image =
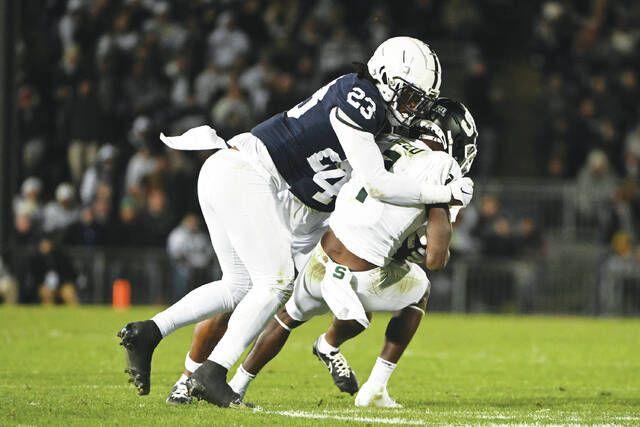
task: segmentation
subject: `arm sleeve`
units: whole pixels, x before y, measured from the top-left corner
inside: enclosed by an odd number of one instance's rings
[[[449,188],[443,185],[436,185],[426,182],[417,181],[408,177],[393,174],[385,170],[383,158],[377,145],[373,134],[364,130],[346,115],[340,108],[336,107],[331,111],[330,119],[332,127],[338,138],[347,158],[352,168],[365,183],[365,187],[370,196],[383,201],[403,206],[410,206],[418,204],[426,204],[449,203],[451,199],[451,192]]]

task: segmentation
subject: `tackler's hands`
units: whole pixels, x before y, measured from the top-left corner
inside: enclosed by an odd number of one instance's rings
[[[470,202],[472,200],[474,188],[474,183],[472,179],[468,177],[463,177],[451,182],[448,186],[451,191],[452,198],[451,203],[453,205],[461,205],[464,209]]]

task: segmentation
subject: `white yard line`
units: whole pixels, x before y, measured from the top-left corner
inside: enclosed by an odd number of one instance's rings
[[[326,413],[320,413],[301,411],[279,411],[257,410],[256,412],[267,414],[296,418],[315,419],[327,419],[363,423],[391,424],[400,425],[426,425],[425,421],[415,420],[411,420],[397,417],[391,418],[367,417],[343,415],[337,415]]]
[[[321,412],[314,412],[295,410],[272,411],[256,408],[254,412],[294,418],[346,421],[356,423],[366,423],[400,425],[428,425],[428,420],[422,420],[410,419],[398,417],[398,415],[410,415],[406,409],[401,409],[389,414],[394,416],[384,417],[361,416],[357,415],[358,410],[349,409],[341,410],[328,410]],[[577,414],[572,414],[567,418],[568,423],[564,424],[556,424],[557,418],[553,416],[544,414],[531,414],[535,423],[521,422],[508,423],[508,420],[516,420],[522,416],[509,415],[498,413],[482,413],[466,411],[453,411],[450,415],[470,418],[474,418],[479,421],[495,420],[498,423],[489,423],[490,426],[538,426],[540,421],[551,421],[553,424],[544,424],[549,427],[556,426],[582,426],[580,418]],[[611,416],[610,419],[614,423],[603,424],[603,426],[617,426],[616,422],[625,421],[639,421],[640,417],[630,416]]]

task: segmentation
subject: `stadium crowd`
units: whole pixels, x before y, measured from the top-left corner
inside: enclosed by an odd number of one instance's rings
[[[160,131],[176,135],[195,125],[209,123],[225,138],[250,129],[254,124],[301,101],[324,82],[351,69],[352,61],[363,60],[383,39],[396,34],[411,35],[427,41],[454,40],[461,44],[463,100],[475,114],[480,133],[480,157],[492,155],[508,125],[498,112],[505,94],[492,72],[504,53],[522,56],[540,78],[537,138],[547,155],[539,173],[549,178],[575,179],[581,191],[576,214],[582,222],[597,226],[603,243],[624,232],[632,249],[640,242],[640,121],[638,80],[640,8],[636,1],[546,1],[523,6],[508,28],[520,29],[505,39],[500,16],[501,2],[411,0],[398,8],[384,1],[210,0],[51,0],[21,3],[21,19],[38,25],[23,25],[18,45],[17,96],[21,186],[14,202],[15,240],[20,247],[41,245],[44,238],[79,246],[166,246],[176,265],[202,269],[212,254],[198,258],[202,248],[184,234],[204,236],[195,195],[197,171],[210,152],[190,153],[165,150],[157,137]],[[496,255],[538,253],[542,247],[542,231],[533,219],[499,216],[500,199],[483,197],[459,228],[469,230],[468,239],[460,238],[461,250],[490,252]],[[175,269],[180,295],[186,288],[185,269]],[[494,175],[493,169],[480,167],[481,179]]]

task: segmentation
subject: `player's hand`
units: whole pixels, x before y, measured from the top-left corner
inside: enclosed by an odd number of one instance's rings
[[[415,233],[407,238],[407,247],[410,251],[409,255],[407,256],[406,260],[420,265],[424,264],[426,254],[426,250],[427,240],[426,236],[423,231],[422,233]]]
[[[452,195],[452,204],[456,205],[460,205],[463,207],[467,207],[471,200],[472,200],[474,188],[474,184],[472,179],[467,177],[463,177],[452,182],[447,186],[450,188]]]

